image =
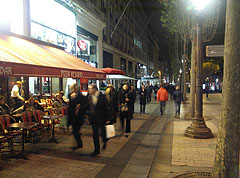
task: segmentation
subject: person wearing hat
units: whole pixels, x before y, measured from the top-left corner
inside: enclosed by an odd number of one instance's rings
[[[22,107],[22,102],[26,101],[25,100],[24,98],[19,95],[19,91],[21,87],[22,83],[21,81],[17,81],[16,84],[17,85],[14,85],[11,92],[11,96],[12,106],[13,110],[14,110],[20,107],[21,105]]]
[[[176,90],[173,92],[173,96],[175,103],[175,110],[176,114],[175,112],[175,117],[178,117],[179,119],[180,113],[180,108],[183,94],[182,93],[180,90],[180,86],[176,86]]]

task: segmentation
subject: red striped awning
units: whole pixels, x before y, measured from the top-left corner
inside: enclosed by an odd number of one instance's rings
[[[102,71],[84,62],[78,58],[74,56],[69,54],[63,50],[54,47],[37,44],[24,39],[13,36],[5,35],[0,33],[0,76],[41,76],[63,78],[75,78],[102,79],[106,79],[106,74]]]

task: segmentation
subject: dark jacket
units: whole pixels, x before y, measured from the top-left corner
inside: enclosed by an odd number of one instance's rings
[[[143,92],[142,88],[139,92],[140,98],[140,105],[146,105],[146,100],[147,92],[146,88]]]
[[[87,102],[86,97],[81,94],[82,93],[77,93],[75,98],[72,98],[70,93],[69,95],[69,100],[68,111],[68,115],[69,125],[72,121],[73,123],[76,119],[81,120],[82,123],[83,121],[83,117],[87,109]],[[80,104],[80,108],[78,112],[78,115],[75,115],[76,107],[79,103]]]
[[[133,107],[132,107],[134,104],[134,97],[133,92],[132,92],[129,90],[121,90],[119,98],[120,107],[122,103],[123,104],[127,104],[128,108],[128,114],[130,114],[130,116],[133,112]],[[126,101],[126,98],[130,99],[128,100],[130,101]]]
[[[182,92],[179,90],[175,90],[173,93],[173,97],[175,101],[175,103],[176,103],[180,104],[182,100]]]
[[[100,93],[99,94],[97,104],[94,106],[92,102],[92,99],[91,95],[87,95],[88,105],[88,112],[91,122],[92,125],[101,125],[107,123],[105,122],[110,120],[109,116],[108,107],[108,102],[104,94]]]

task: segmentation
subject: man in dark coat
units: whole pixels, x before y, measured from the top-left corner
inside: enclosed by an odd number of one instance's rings
[[[79,132],[82,125],[84,121],[83,117],[86,111],[87,107],[87,102],[86,97],[82,95],[79,91],[79,87],[78,84],[73,84],[71,87],[72,92],[69,95],[69,99],[68,114],[68,118],[69,120],[68,127],[71,123],[73,130],[73,134],[77,143],[77,146],[71,148],[74,150],[84,147],[83,146],[81,138],[81,134]]]
[[[101,134],[103,142],[103,149],[106,149],[106,143],[107,141],[106,136],[106,132],[105,125],[109,123],[110,123],[108,115],[108,102],[106,98],[103,94],[99,92],[97,87],[95,84],[91,84],[88,89],[89,93],[87,97],[89,106],[89,111],[91,120],[93,135],[93,140],[95,149],[91,156],[94,157],[99,154],[100,154],[99,132],[100,129],[101,133]]]
[[[175,103],[175,108],[176,114],[175,112],[175,117],[179,117],[180,115],[180,107],[182,99],[182,92],[180,90],[180,86],[176,86],[176,90],[173,92],[173,96]]]
[[[146,100],[147,96],[147,90],[145,89],[145,85],[142,85],[140,92],[139,90],[140,98],[140,113],[145,113]]]
[[[152,88],[149,84],[148,85],[145,89],[147,92],[147,101],[148,103],[151,102]]]

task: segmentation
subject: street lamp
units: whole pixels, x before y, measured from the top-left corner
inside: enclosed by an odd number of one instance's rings
[[[196,108],[195,106],[196,112],[195,117],[192,123],[185,131],[185,136],[191,137],[194,138],[212,138],[213,136],[211,130],[207,127],[203,117],[203,113],[202,90],[203,79],[202,78],[202,68],[203,64],[202,57],[203,51],[202,53],[203,47],[202,30],[201,17],[203,13],[202,13],[204,9],[210,1],[211,0],[191,0],[194,7],[195,7],[196,13],[196,31],[193,32],[196,33],[196,47],[197,52],[196,59],[197,63],[196,80]]]

